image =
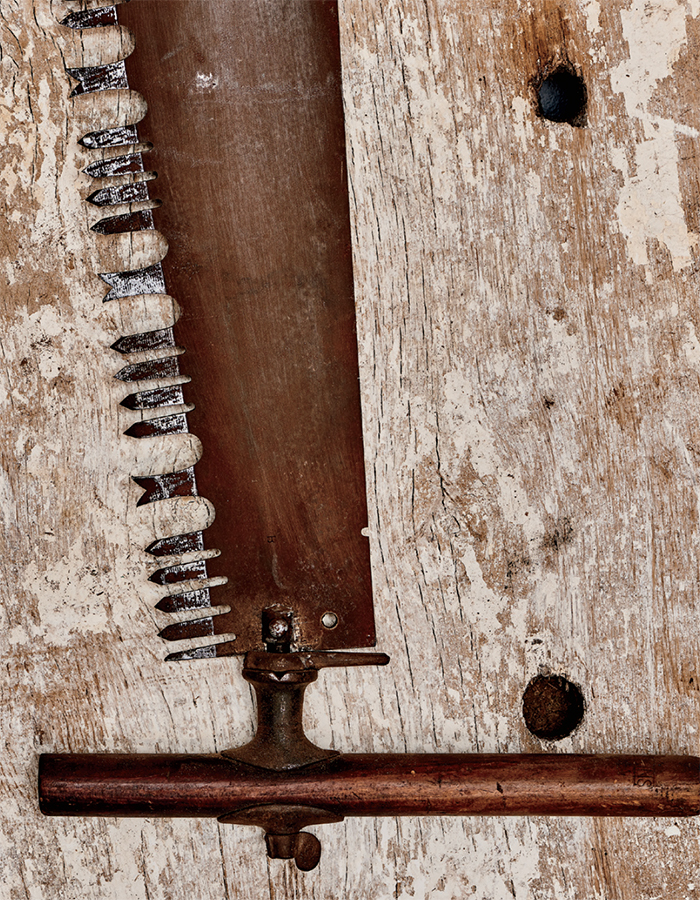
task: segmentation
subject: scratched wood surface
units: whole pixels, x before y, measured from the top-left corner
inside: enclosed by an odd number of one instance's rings
[[[511,0],[341,0],[341,18],[378,645],[393,656],[387,670],[325,672],[309,697],[308,724],[313,738],[349,750],[543,750],[524,726],[520,706],[525,685],[541,670],[563,674],[581,687],[588,706],[580,729],[554,746],[564,752],[698,752],[700,369],[698,250],[699,3],[659,0],[518,3]],[[88,129],[139,119],[144,101],[129,92],[71,100],[63,67],[112,60],[131,51],[130,37],[111,28],[81,41],[55,24],[67,6],[58,0],[0,0],[0,318],[2,579],[1,584],[0,896],[9,900],[142,900],[309,898],[532,900],[688,900],[700,894],[699,828],[695,821],[537,819],[359,820],[318,829],[326,849],[319,870],[305,876],[264,857],[259,833],[209,822],[41,819],[34,790],[40,751],[210,751],[243,741],[252,731],[252,706],[235,660],[165,665],[146,544],[155,537],[205,525],[212,512],[205,500],[186,499],[136,508],[139,490],[129,477],[188,466],[201,452],[191,435],[138,442],[123,435],[132,415],[117,404],[129,389],[111,378],[123,363],[109,346],[119,335],[169,323],[172,307],[137,301],[102,308],[103,285],[94,273],[149,264],[166,251],[161,236],[105,237],[87,230],[98,214],[82,201],[94,186],[80,171],[90,159],[76,139]],[[586,127],[549,123],[535,116],[531,83],[542,65],[565,58],[585,76],[589,99]],[[214,664],[231,674],[227,682],[211,677]]]

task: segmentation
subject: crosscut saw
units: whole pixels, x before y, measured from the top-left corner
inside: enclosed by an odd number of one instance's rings
[[[150,544],[149,553],[169,560],[150,579],[168,589],[157,608],[176,617],[160,636],[179,643],[167,660],[203,660],[202,665],[222,666],[213,658],[245,653],[243,676],[256,688],[259,726],[248,745],[212,755],[44,755],[40,767],[40,807],[48,815],[205,816],[264,828],[269,856],[294,859],[301,869],[313,869],[320,857],[320,843],[304,826],[341,821],[344,816],[440,814],[694,815],[700,811],[700,760],[694,757],[531,754],[345,754],[313,745],[303,733],[303,693],[324,666],[386,665],[386,654],[365,650],[375,644],[360,408],[337,0],[134,0],[126,5],[83,8],[67,16],[62,26],[85,30],[120,23],[134,32],[138,49],[127,61],[67,71],[74,80],[73,96],[131,86],[146,95],[149,111],[143,125],[109,126],[81,138],[96,157],[85,171],[97,181],[88,201],[106,211],[94,229],[104,235],[159,228],[171,246],[163,262],[140,270],[101,273],[108,303],[120,298],[174,296],[184,311],[174,327],[123,337],[113,345],[126,359],[116,377],[135,387],[123,404],[143,416],[127,433],[139,439],[191,431],[202,440],[205,455],[195,468],[135,479],[143,489],[141,504],[198,493],[214,502],[217,518],[206,532],[176,534]],[[579,119],[584,96],[579,86],[578,107],[570,115],[556,106],[557,122]],[[575,74],[565,72],[549,83],[549,93]],[[188,350],[182,371],[179,347]],[[161,206],[151,199],[155,182]]]

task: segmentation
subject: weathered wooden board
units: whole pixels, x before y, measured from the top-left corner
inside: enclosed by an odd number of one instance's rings
[[[463,3],[452,0],[343,0],[341,9],[378,643],[394,657],[385,671],[327,672],[309,697],[309,727],[315,739],[350,750],[534,750],[544,747],[524,727],[519,706],[525,685],[543,666],[580,684],[588,706],[581,728],[556,746],[564,751],[698,752],[698,489],[700,441],[700,321],[698,315],[699,4],[694,0]],[[359,820],[320,829],[327,851],[317,872],[305,876],[263,856],[259,834],[210,822],[45,820],[37,814],[35,767],[39,751],[209,751],[243,740],[252,730],[252,706],[235,661],[166,665],[156,632],[167,620],[152,610],[160,594],[146,576],[156,565],[141,548],[179,526],[203,527],[212,511],[197,498],[136,507],[139,490],[129,476],[189,466],[201,450],[191,435],[143,442],[122,435],[134,416],[117,404],[129,389],[111,377],[124,363],[109,346],[121,334],[168,322],[173,311],[137,301],[103,309],[104,286],[94,273],[155,262],[166,248],[161,236],[103,237],[87,230],[98,214],[82,201],[94,186],[80,171],[92,158],[76,141],[90,127],[138,119],[144,102],[129,92],[71,100],[63,66],[109,61],[131,51],[130,37],[110,29],[82,41],[56,26],[67,4],[45,0],[2,0],[0,11],[1,358],[0,381],[3,551],[2,622],[1,895],[9,900],[179,900],[183,898],[415,898],[689,900],[700,892],[697,822],[649,820]],[[547,123],[535,115],[531,79],[559,53],[582,71],[590,95],[586,127]],[[211,664],[227,668],[228,686],[211,676]]]

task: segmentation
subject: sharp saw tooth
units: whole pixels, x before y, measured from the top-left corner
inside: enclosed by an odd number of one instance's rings
[[[162,638],[169,641],[177,640],[194,639],[211,635],[231,635],[230,629],[225,612],[221,611],[205,617],[182,622],[177,622],[165,627],[158,635]],[[217,651],[217,655],[229,655],[225,652]],[[222,644],[222,649],[226,649]]]
[[[167,596],[161,599],[155,607],[158,611],[169,613],[174,613],[198,609],[210,608],[212,606],[209,587],[200,590],[190,591],[179,594]]]
[[[171,415],[153,418],[138,422],[133,425],[124,432],[125,435],[136,438],[142,438],[155,437],[166,435],[187,433],[189,431],[188,427],[187,418],[185,412]]]
[[[239,654],[241,652],[239,647],[235,644],[235,636],[231,636],[228,640],[215,644],[174,653],[166,656],[165,661],[183,661],[221,657],[225,657]]]
[[[138,152],[96,161],[87,166],[83,171],[86,174],[96,179],[105,178],[137,173],[143,173],[145,170],[141,152]]]
[[[131,354],[131,353],[175,347],[174,335],[172,326],[167,328],[125,336],[120,338],[111,345],[111,349],[115,350],[122,354]]]
[[[104,65],[65,69],[69,75],[79,82],[69,96],[74,97],[93,92],[117,89],[128,89],[128,83],[124,59],[117,62]]]
[[[184,553],[199,552],[204,550],[203,532],[199,531],[185,534],[171,536],[157,540],[152,543],[146,548],[146,552],[156,557],[183,555]],[[160,605],[156,608],[161,608]]]
[[[148,579],[156,584],[163,585],[174,584],[179,582],[201,578],[207,578],[207,571],[206,560],[198,560],[198,561],[171,566],[162,568],[153,573]]]
[[[115,205],[125,203],[148,201],[150,199],[147,181],[140,181],[123,185],[110,187],[95,191],[86,198],[89,203],[99,207]]]
[[[69,28],[78,29],[109,26],[118,24],[116,5],[76,11],[71,13],[62,20],[60,24]]]
[[[216,658],[217,654],[216,645],[211,645],[206,647],[177,652],[166,656],[165,661],[185,661],[203,659]]]
[[[107,273],[100,273],[99,277],[109,285],[111,289],[103,299],[104,303],[119,298],[144,294],[167,293],[165,286],[161,262],[152,266],[141,269],[123,272]]]
[[[196,484],[193,466],[178,472],[152,476],[132,476],[133,480],[144,489],[144,493],[138,502],[137,507],[148,503],[179,496],[197,496]]]
[[[148,209],[146,210],[140,210],[136,212],[123,214],[101,219],[91,227],[91,230],[99,234],[106,235],[110,235],[154,229],[154,224],[152,211]]]
[[[181,386],[172,386],[174,387],[157,388],[152,390],[139,392],[130,395],[121,401],[121,405],[126,408],[132,410],[140,410],[157,408],[170,406],[184,404],[184,398]]]
[[[167,357],[160,359],[147,361],[126,366],[116,373],[114,377],[119,380],[127,382],[134,381],[145,381],[176,377],[180,374],[178,357]]]
[[[139,143],[138,133],[135,125],[121,126],[87,133],[79,140],[79,144],[89,149],[101,149],[116,146],[131,145],[135,145]]]
[[[158,636],[165,640],[171,641],[211,636],[215,635],[215,617],[209,616],[208,617],[169,625],[159,632]]]

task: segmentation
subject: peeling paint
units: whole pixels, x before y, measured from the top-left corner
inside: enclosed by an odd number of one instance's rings
[[[586,21],[587,30],[592,34],[599,34],[602,29],[600,25],[600,16],[601,8],[599,0],[587,0],[585,5]]]
[[[620,12],[624,35],[629,48],[629,56],[610,72],[612,90],[623,94],[627,115],[639,121],[645,139],[635,146],[635,166],[631,174],[625,166],[620,168],[624,179],[617,210],[620,230],[625,236],[630,257],[638,265],[649,266],[648,241],[653,238],[665,246],[670,253],[674,271],[679,271],[692,263],[692,252],[698,243],[698,236],[688,230],[683,210],[678,170],[679,157],[676,136],[681,127],[673,121],[651,113],[649,107],[660,82],[672,75],[674,65],[687,42],[686,27],[686,3],[678,0],[634,0],[630,8]]]

